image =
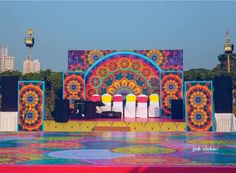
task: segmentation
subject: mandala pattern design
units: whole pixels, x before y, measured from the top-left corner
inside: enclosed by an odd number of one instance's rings
[[[150,62],[144,61],[142,58],[129,55],[117,55],[110,58],[103,62],[98,63],[88,74],[85,78],[86,86],[86,98],[88,99],[94,94],[99,94],[101,95],[105,93],[114,94],[121,94],[124,96],[131,93],[136,95],[143,94],[149,95],[153,93],[160,93],[159,88],[159,75],[160,73],[157,68],[153,66]]]
[[[182,72],[163,72],[161,75],[161,88],[162,110],[162,115],[164,116],[168,115],[172,115],[171,110],[171,101],[173,100],[182,99],[183,95],[183,85]]]
[[[183,50],[131,50],[127,52],[131,52],[146,56],[148,58],[158,65],[162,70],[171,71],[169,70],[183,71]],[[104,56],[113,53],[117,52],[121,52],[122,51],[112,50],[70,50],[72,51],[68,51],[68,71],[83,71],[85,72],[92,64],[100,59]],[[120,64],[119,65],[125,68],[129,68],[127,66],[127,62],[129,61],[122,61],[118,63]]]
[[[131,93],[137,95],[139,95],[141,93],[142,89],[142,87],[137,85],[136,81],[134,80],[129,80],[125,77],[120,80],[114,80],[112,84],[112,85],[107,88],[108,93],[110,93],[114,95],[117,94],[126,95]]]
[[[64,73],[64,88],[63,95],[64,99],[66,99],[70,100],[70,109],[74,109],[74,100],[78,100],[82,99],[83,101],[84,97],[84,84],[83,73],[77,72],[66,72],[68,73]]]
[[[187,82],[185,83],[186,93],[186,108],[187,126],[187,130],[192,131],[209,131],[213,130],[212,127],[213,116],[212,115],[212,83],[210,82]]]
[[[91,50],[90,52],[89,50],[88,57],[88,63],[91,64],[92,64],[96,61],[103,56],[103,52],[99,50]]]
[[[19,88],[18,93],[18,128],[19,130],[28,131],[41,131],[42,129],[43,120],[44,114],[44,82],[42,81],[36,82],[24,81],[20,81],[18,87]]]
[[[158,64],[159,66],[163,63],[165,62],[163,60],[165,59],[166,61],[166,57],[164,56],[163,55],[161,51],[157,50],[150,50],[149,52],[148,50],[147,57],[149,57],[150,58]]]

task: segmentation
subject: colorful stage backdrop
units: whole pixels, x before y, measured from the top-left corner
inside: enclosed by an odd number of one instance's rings
[[[127,51],[105,50],[72,50],[68,52],[68,70],[69,72],[64,74],[64,99],[69,99],[72,103],[74,99],[85,99],[89,100],[93,94],[103,94],[108,93],[112,95],[117,94],[121,94],[124,96],[131,93],[137,95],[142,94],[149,95],[154,93],[161,95],[160,82],[162,72],[165,82],[163,85],[170,85],[168,89],[169,90],[163,89],[163,98],[166,103],[166,99],[182,99],[182,75],[181,71],[183,70],[183,50],[135,50]],[[168,114],[170,110],[170,104],[167,102],[163,109],[164,114]],[[175,88],[170,89],[171,85]],[[71,109],[73,106],[71,103]]]
[[[171,100],[174,100],[183,99],[183,73],[181,72],[162,72],[161,75],[161,100],[162,116],[171,115],[172,115],[171,110]]]
[[[187,126],[187,131],[213,131],[213,124],[214,120],[213,113],[213,105],[212,86],[212,82],[210,81],[206,81],[202,82],[198,81],[199,82],[195,81],[191,82],[185,82],[185,102],[186,109],[185,107],[186,113],[185,111]]]
[[[44,81],[19,81],[18,84],[18,130],[21,131],[41,131],[43,130],[44,110],[44,87],[45,89]]]

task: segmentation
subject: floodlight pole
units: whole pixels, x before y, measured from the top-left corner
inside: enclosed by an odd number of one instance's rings
[[[227,56],[227,70],[229,74],[230,72],[230,56],[232,53],[234,48],[233,44],[231,44],[230,40],[230,36],[229,32],[226,32],[226,41],[224,47],[224,51]]]

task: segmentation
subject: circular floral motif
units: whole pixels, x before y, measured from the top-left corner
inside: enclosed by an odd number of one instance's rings
[[[42,113],[41,109],[37,109],[37,110],[34,108],[28,107],[30,108],[22,109],[20,110],[19,113],[20,114],[19,119],[19,123],[22,127],[24,131],[26,129],[30,131],[32,130],[39,129],[39,128],[42,124]]]
[[[176,94],[179,88],[178,83],[174,80],[168,80],[164,85],[164,90],[166,93],[171,95]]]
[[[191,111],[190,116],[188,119],[189,121],[188,123],[192,129],[203,130],[207,130],[211,127],[211,123],[210,119],[211,119],[207,112],[202,109],[195,109]]]
[[[167,74],[169,75],[165,75],[161,81],[161,84],[164,89],[164,91],[168,94],[174,94],[178,92],[182,92],[181,87],[182,89],[182,80],[178,74]]]
[[[100,78],[96,76],[91,79],[91,84],[92,86],[97,87],[100,83]]]
[[[149,57],[159,65],[162,64],[163,58],[163,57],[162,53],[158,50],[150,50],[147,54],[148,58]]]
[[[40,106],[42,103],[42,93],[41,89],[37,86],[30,84],[29,85],[23,86],[21,90],[20,91],[20,96],[22,99],[21,106],[30,107],[36,107],[34,106],[38,105]]]
[[[113,72],[114,71],[116,71],[118,67],[117,63],[113,61],[114,62],[110,62],[108,66],[108,69]]]
[[[145,77],[149,77],[151,73],[151,72],[148,68],[144,68],[142,71],[142,75]]]
[[[38,101],[39,101],[39,97],[38,97],[37,93],[36,93],[33,91],[28,91],[28,93],[27,91],[23,97],[23,101],[25,101],[26,105],[29,106],[29,105],[33,107],[33,106],[37,105]]]
[[[197,91],[193,93],[192,94],[190,97],[190,102],[193,107],[199,109],[204,107],[207,103],[207,97],[205,93],[201,91]]]
[[[84,81],[82,77],[83,76],[81,76],[77,74],[67,74],[66,76],[65,74],[64,86],[65,90],[64,91],[64,96],[67,100],[70,95],[80,95],[78,94],[83,93],[83,87]]]
[[[70,94],[75,95],[79,93],[81,89],[82,86],[81,85],[79,82],[80,81],[74,80],[70,80],[72,81],[69,81],[66,87],[66,88],[69,93]]]
[[[114,152],[128,154],[157,154],[172,153],[176,151],[174,149],[158,147],[154,146],[132,146],[130,147],[118,148],[111,150]]]
[[[107,76],[108,72],[106,68],[104,67],[102,67],[98,69],[98,75],[103,78],[103,77]]]
[[[127,59],[121,59],[119,62],[119,66],[122,68],[129,68],[130,64],[129,60]]]
[[[138,62],[136,61],[131,64],[131,68],[136,71],[140,71],[139,70],[141,66],[142,65]]]
[[[103,52],[99,50],[91,50],[88,55],[88,60],[89,64],[92,64],[101,57],[103,56]]]

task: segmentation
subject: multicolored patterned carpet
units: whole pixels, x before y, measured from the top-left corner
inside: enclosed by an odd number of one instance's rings
[[[85,165],[128,166],[160,166],[167,165],[190,166],[199,165],[210,166],[214,165],[223,166],[236,166],[236,133],[192,133],[183,133],[179,132],[167,133],[136,133],[126,132],[122,133],[118,132],[111,133],[107,132],[72,133],[63,133],[13,132],[8,133],[0,133],[0,164],[15,165],[15,164],[34,165],[42,165],[46,164],[50,165],[54,164]]]

